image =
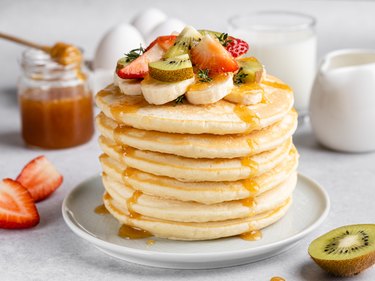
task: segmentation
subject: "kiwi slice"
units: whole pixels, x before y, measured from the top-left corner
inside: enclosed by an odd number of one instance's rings
[[[375,264],[375,224],[359,224],[345,226],[335,229],[315,239],[309,246],[308,251],[313,260],[323,269],[337,276],[351,276],[359,273],[374,264]]]
[[[125,67],[128,63],[129,65],[129,62],[127,62],[127,58],[125,57],[120,58],[117,62],[116,68],[116,72],[121,69]]]
[[[176,40],[173,46],[168,49],[164,56],[164,58],[168,58],[175,57],[180,55],[187,54],[193,45],[195,43],[200,41],[202,37],[202,36],[197,30],[190,26],[186,26],[181,32],[176,39]]]
[[[264,71],[263,66],[255,57],[244,57],[246,58],[241,58],[236,60],[239,66],[239,70],[234,76],[234,83],[238,85],[238,84],[247,83],[255,83],[253,82],[259,83],[261,80]]]
[[[209,34],[209,35],[213,35],[213,37],[219,37],[222,33],[220,32],[208,30],[198,30],[198,32],[202,34],[202,36]]]
[[[170,58],[149,63],[149,75],[153,78],[160,81],[167,82],[176,82],[185,80],[194,77],[193,67],[188,54],[184,54],[173,58]]]

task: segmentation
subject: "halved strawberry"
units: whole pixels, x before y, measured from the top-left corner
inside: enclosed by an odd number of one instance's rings
[[[148,63],[151,62],[156,61],[161,59],[165,51],[164,50],[159,44],[153,44],[155,45],[151,47],[147,51],[130,63],[123,68],[118,70],[117,69],[117,74],[120,78],[127,79],[131,79],[144,78],[148,72]]]
[[[54,192],[61,184],[63,180],[62,176],[50,162],[43,156],[39,156],[32,160],[25,166],[16,180],[24,186],[30,193],[35,202],[41,201],[46,198]]]
[[[240,39],[229,36],[227,41],[225,47],[226,50],[231,53],[231,55],[235,58],[240,56],[248,52],[249,48],[249,44],[241,39]]]
[[[14,229],[27,228],[32,227],[38,224],[40,220],[38,212],[33,199],[27,189],[18,182],[8,178],[4,179],[0,182],[0,228]]]
[[[160,36],[155,39],[146,49],[146,51],[147,51],[156,44],[157,44],[166,51],[167,50],[171,47],[172,47],[176,40],[177,35],[168,35],[164,36]]]
[[[220,43],[217,39],[208,34],[207,33],[197,45],[192,48],[191,53],[191,59],[194,65],[201,69],[209,69],[211,73],[234,72],[239,68],[237,63],[231,55]]]

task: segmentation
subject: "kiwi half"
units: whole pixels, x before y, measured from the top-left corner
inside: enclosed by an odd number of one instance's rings
[[[242,77],[241,81],[237,81],[243,83],[255,83],[253,82],[259,83],[261,80],[264,71],[263,66],[255,57],[244,57],[246,58],[241,58],[236,60],[240,68],[238,72],[234,77],[234,81],[236,82],[236,79]]]
[[[197,30],[190,26],[186,26],[177,37],[175,42],[173,46],[168,49],[164,56],[164,58],[169,58],[179,56],[184,54],[188,54],[189,51],[195,42],[199,42],[201,40],[202,36]]]
[[[214,36],[215,37],[219,37],[222,33],[220,32],[208,30],[199,30],[197,31],[203,35],[203,36],[209,34]]]
[[[153,78],[160,81],[167,82],[176,82],[185,80],[194,77],[193,67],[188,54],[184,54],[186,55],[182,55],[172,58],[170,58],[149,63],[149,75]]]
[[[125,66],[129,64],[129,62],[127,62],[127,58],[125,57],[120,58],[117,62],[116,67],[116,72],[121,69],[125,67]]]
[[[323,269],[337,276],[351,276],[359,273],[374,264],[375,264],[375,224],[360,224],[345,226],[335,229],[319,237],[313,241],[308,248],[308,252],[314,261]]]

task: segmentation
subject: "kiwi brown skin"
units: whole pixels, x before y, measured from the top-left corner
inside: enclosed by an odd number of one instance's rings
[[[194,77],[194,74],[192,65],[188,55],[186,54],[172,58],[157,61],[149,63],[149,73],[151,77],[157,80],[164,82],[177,82],[192,78]]]
[[[343,277],[347,277],[355,275],[370,267],[375,264],[375,224],[361,224],[355,225],[344,226],[333,230],[315,239],[310,245],[308,251],[312,259],[323,269],[336,276]],[[345,233],[352,235],[361,235],[365,237],[365,239],[362,245],[354,246],[354,252],[349,251],[351,246],[346,248],[348,251],[343,250],[341,251],[337,250],[336,254],[330,256],[329,244],[336,243],[342,238]],[[360,231],[363,234],[359,234]],[[342,249],[337,247],[336,249]]]
[[[325,260],[319,259],[312,257],[313,260],[323,269],[332,274],[336,276],[343,277],[347,277],[351,276],[356,275],[375,264],[375,252],[366,256],[363,256],[349,260]]]
[[[162,70],[149,66],[149,73],[151,77],[157,80],[164,82],[177,82],[185,80],[194,77],[193,68],[185,68],[173,70]]]

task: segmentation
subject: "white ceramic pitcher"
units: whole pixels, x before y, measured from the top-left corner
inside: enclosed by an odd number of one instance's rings
[[[326,56],[320,66],[313,86],[310,101],[310,114],[312,127],[316,137],[321,144],[332,149],[350,152],[363,152],[375,150],[375,50],[352,49],[335,51]]]

